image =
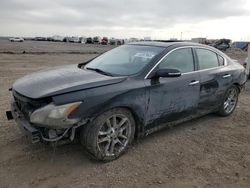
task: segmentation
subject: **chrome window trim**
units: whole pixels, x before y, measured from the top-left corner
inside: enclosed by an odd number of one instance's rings
[[[225,66],[217,66],[219,67],[215,67],[206,69],[198,70],[190,72],[182,73],[182,75],[194,73],[206,71],[216,69],[223,67]]]
[[[199,48],[208,50],[214,52],[216,54],[221,56],[224,60],[224,65],[222,66],[214,67],[206,69],[199,70],[195,70],[190,72],[182,73],[181,75],[189,74],[194,73],[205,71],[209,70],[216,69],[227,66],[227,59],[223,56],[217,53],[215,50],[207,48],[208,47],[198,46],[181,46],[183,47],[178,47],[174,49],[171,50],[160,59],[151,69],[146,75],[144,78],[144,79],[148,79],[147,78],[150,74],[161,62],[164,58],[174,51],[180,49],[191,48],[195,49]]]
[[[212,69],[220,67],[227,66],[227,62],[226,58],[219,54],[214,50],[204,47],[195,47],[193,48],[199,49],[199,48],[208,50],[213,52],[217,55],[221,56],[224,60],[224,64],[225,65],[216,67],[205,69],[201,69],[204,70]],[[219,64],[219,59],[218,62]],[[201,71],[200,69],[199,71]]]

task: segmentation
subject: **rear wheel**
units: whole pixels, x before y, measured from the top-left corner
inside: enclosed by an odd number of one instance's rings
[[[96,118],[93,122],[89,124],[82,130],[81,139],[82,145],[83,143],[87,150],[95,159],[105,161],[110,161],[115,159],[122,155],[126,151],[128,147],[134,139],[135,129],[135,123],[134,119],[130,111],[120,108],[118,109],[113,109],[102,114]]]
[[[237,105],[239,93],[239,89],[235,86],[233,86],[229,88],[226,93],[222,104],[221,104],[220,108],[218,112],[219,115],[223,116],[227,116],[231,114],[232,114],[235,109]]]

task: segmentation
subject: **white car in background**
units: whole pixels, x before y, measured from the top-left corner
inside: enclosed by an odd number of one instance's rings
[[[69,38],[69,42],[74,43],[80,43],[80,38],[77,36],[73,36]]]
[[[64,38],[63,36],[55,35],[53,36],[52,37],[52,41],[57,42],[63,42]]]
[[[8,39],[10,40],[8,41],[13,42],[24,42],[24,39],[20,37],[13,37]]]

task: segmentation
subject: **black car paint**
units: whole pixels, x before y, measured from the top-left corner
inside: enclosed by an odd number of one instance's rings
[[[41,71],[36,73],[30,74],[19,79],[14,83],[13,87],[15,90],[23,95],[33,99],[37,99],[56,95],[64,93],[68,93],[74,91],[97,87],[111,84],[118,83],[125,79],[122,77],[112,77],[103,75],[95,72],[82,69],[79,69],[77,65],[70,65],[66,66],[57,67],[52,70]]]
[[[150,101],[149,103],[147,115],[147,128],[151,128],[157,126],[158,124],[170,122],[177,120],[181,118],[185,118],[190,115],[194,113],[197,108],[198,104],[199,96],[199,88],[200,90],[199,84],[191,86],[189,84],[195,80],[199,80],[199,74],[194,72],[193,74],[185,74],[180,77],[172,78],[159,78],[155,81],[151,79],[147,79],[145,80],[149,94]]]
[[[84,70],[79,68],[75,65],[65,67],[45,73],[36,73],[18,80],[13,86],[14,90],[29,98],[38,99],[51,97],[53,102],[57,105],[78,101],[84,101],[76,110],[71,113],[69,118],[81,117],[83,119],[87,119],[91,121],[100,114],[110,109],[118,107],[128,108],[134,116],[137,124],[137,135],[144,135],[157,129],[158,124],[160,128],[162,123],[167,124],[171,124],[209,113],[217,109],[226,90],[233,84],[241,86],[245,82],[244,69],[241,65],[234,63],[226,56],[219,51],[207,46],[190,43],[133,43],[132,45],[152,45],[164,47],[166,49],[153,59],[141,72],[136,75],[125,77],[110,77],[88,70]],[[195,69],[196,72],[189,74],[183,74],[182,76],[173,78],[156,78],[144,79],[147,74],[164,55],[177,47],[193,47],[195,54],[195,48],[204,47],[212,50],[226,58],[228,66],[202,71],[198,70],[197,56],[194,57]],[[193,86],[189,86],[189,83],[195,80],[199,80],[200,84]],[[231,78],[226,79],[221,78],[226,73],[231,74]],[[149,76],[155,73],[155,68]],[[164,99],[168,103],[163,103]]]
[[[56,96],[53,97],[53,100],[57,106],[58,105],[63,104],[75,101],[84,101],[68,118],[73,118],[81,116],[84,119],[88,119],[92,120],[93,118],[106,111],[110,109],[118,107],[122,107],[127,108],[132,111],[133,114],[138,122],[137,123],[141,125],[145,124],[145,114],[147,106],[146,90],[144,81],[139,79],[133,78],[127,78],[126,80],[117,84],[109,85],[75,92]]]

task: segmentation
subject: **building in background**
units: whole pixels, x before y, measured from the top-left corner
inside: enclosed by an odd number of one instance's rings
[[[191,41],[192,42],[196,43],[205,44],[207,39],[205,38],[192,38]]]

